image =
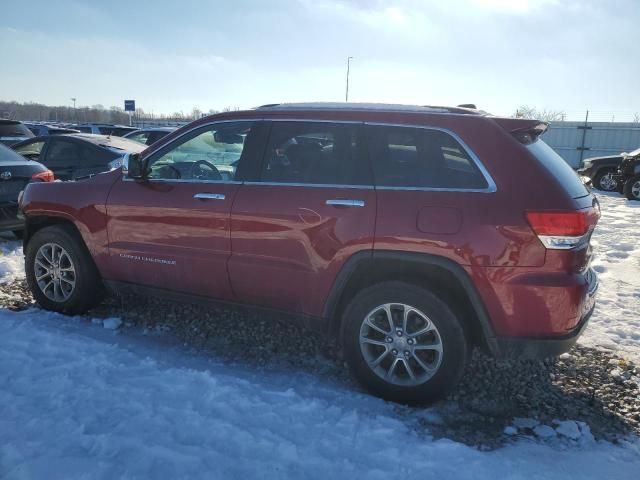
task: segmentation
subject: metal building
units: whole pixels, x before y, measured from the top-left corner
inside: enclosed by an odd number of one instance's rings
[[[552,122],[549,129],[542,138],[548,144],[575,169],[579,168],[581,160],[592,157],[618,154],[622,152],[629,152],[640,147],[640,123],[604,122],[583,122],[579,121],[573,122],[568,121],[564,122]]]

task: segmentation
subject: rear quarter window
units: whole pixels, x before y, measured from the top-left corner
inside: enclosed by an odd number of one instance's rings
[[[374,126],[369,131],[369,142],[371,146],[373,167],[376,185],[382,187],[397,187],[454,190],[484,190],[489,187],[488,182],[466,149],[451,135],[443,131],[425,128]]]
[[[533,143],[526,146],[529,151],[565,188],[572,198],[579,198],[588,195],[588,191],[578,175],[557,153],[542,140],[538,139]]]

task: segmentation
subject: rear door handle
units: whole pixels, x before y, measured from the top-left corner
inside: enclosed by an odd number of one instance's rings
[[[193,198],[203,200],[222,200],[226,199],[224,194],[204,193],[196,193]]]
[[[326,201],[326,205],[334,206],[357,207],[365,207],[365,201],[361,200],[338,199],[331,199]]]

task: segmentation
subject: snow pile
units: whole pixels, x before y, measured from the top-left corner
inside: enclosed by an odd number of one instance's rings
[[[85,321],[34,310],[16,313],[0,309],[0,472],[7,478],[109,479],[114,478],[251,478],[386,479],[392,476],[459,479],[509,478],[580,479],[598,478],[635,479],[640,468],[640,445],[634,442],[618,446],[593,441],[575,449],[521,440],[499,450],[484,452],[447,440],[435,440],[416,434],[409,418],[402,422],[394,412],[394,406],[327,379],[285,369],[265,372],[241,365],[230,365],[197,357],[144,336],[118,335]]]
[[[6,241],[0,236],[0,284],[13,281],[17,279],[24,278],[24,262],[21,242],[17,241]]]
[[[572,444],[585,444],[594,443],[595,440],[588,425],[584,422],[569,420],[562,421],[558,420],[553,421],[553,426],[542,424],[537,420],[532,418],[522,418],[516,417],[513,421],[512,425],[505,427],[504,432],[506,435],[513,436],[519,435],[527,437],[537,437],[546,441],[554,439],[565,440],[572,442]]]
[[[640,202],[629,201],[617,194],[598,194],[602,215],[592,239],[595,255],[593,266],[598,273],[600,284],[595,311],[580,341],[582,344],[601,347],[613,350],[618,354],[640,364],[640,235],[638,235],[640,224]]]

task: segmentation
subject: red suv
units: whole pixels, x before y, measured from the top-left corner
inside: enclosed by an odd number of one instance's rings
[[[398,401],[429,401],[443,395],[460,379],[473,347],[481,347],[495,356],[543,357],[561,354],[574,344],[593,310],[597,280],[590,266],[590,238],[600,213],[596,201],[569,166],[539,138],[547,126],[539,121],[493,117],[471,109],[358,104],[283,104],[209,116],[175,131],[140,154],[130,154],[126,166],[83,181],[28,185],[21,204],[26,220],[25,246],[27,279],[36,300],[46,309],[79,314],[96,305],[105,286],[117,292],[127,288],[168,297],[242,303],[280,312],[338,338],[354,375],[374,393]]]

